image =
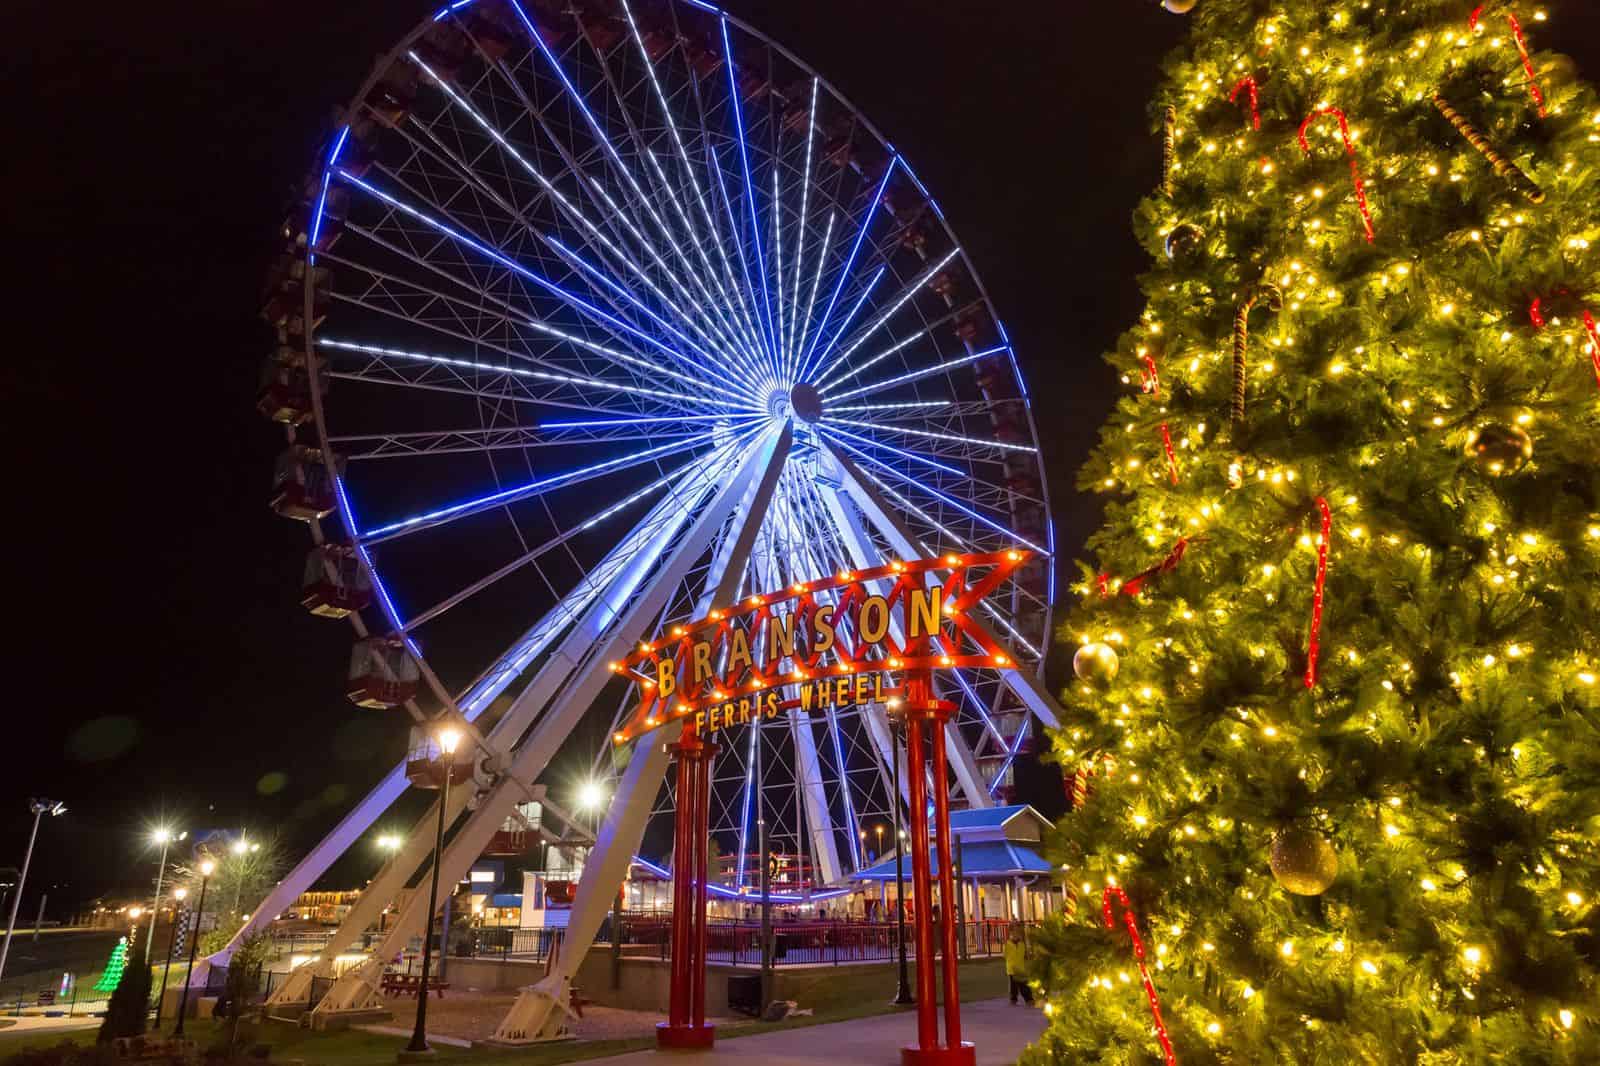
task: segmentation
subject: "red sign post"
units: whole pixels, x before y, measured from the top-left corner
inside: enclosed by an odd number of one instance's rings
[[[967,1066],[975,1061],[974,1045],[962,1040],[957,974],[957,931],[944,734],[955,705],[935,697],[933,671],[963,668],[1012,669],[1016,662],[982,627],[971,624],[967,614],[1027,560],[1023,550],[904,561],[791,586],[676,626],[611,668],[639,684],[640,704],[613,742],[626,744],[673,722],[683,722],[681,739],[670,746],[678,761],[673,889],[674,909],[669,1020],[657,1027],[659,1048],[705,1048],[714,1042],[714,1027],[705,1024],[706,912],[712,734],[791,710],[879,702],[905,717],[919,993],[917,1043],[901,1049],[903,1066]],[[939,896],[944,902],[944,920],[934,927],[930,845],[937,850]],[[943,955],[944,1043],[939,1040],[937,956]],[[933,825],[927,820],[930,753]]]

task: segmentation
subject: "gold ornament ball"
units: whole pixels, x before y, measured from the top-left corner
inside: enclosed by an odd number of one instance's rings
[[[1269,862],[1274,877],[1287,892],[1305,896],[1319,896],[1335,882],[1338,871],[1338,859],[1333,847],[1321,833],[1307,828],[1293,828],[1280,831],[1273,837]]]
[[[1487,422],[1476,428],[1468,440],[1465,451],[1482,473],[1494,477],[1513,475],[1522,471],[1533,456],[1534,446],[1531,437],[1521,428],[1513,424],[1498,422]]]
[[[1084,645],[1076,653],[1073,660],[1074,673],[1081,680],[1097,687],[1103,687],[1109,684],[1117,675],[1120,665],[1119,658],[1116,651],[1107,644],[1097,642]]]
[[[1162,7],[1169,12],[1176,14],[1186,14],[1192,10],[1197,4],[1199,0],[1162,0]]]

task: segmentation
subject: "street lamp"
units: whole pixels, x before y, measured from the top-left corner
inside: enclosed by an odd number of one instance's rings
[[[215,863],[208,859],[201,862],[199,869],[201,876],[201,886],[197,905],[189,958],[183,990],[180,999],[178,1020],[173,1034],[174,1038],[183,1036],[189,987],[194,963],[197,954],[200,931],[199,927],[203,911],[208,880],[215,870]]]
[[[432,955],[432,924],[437,905],[438,889],[450,785],[454,767],[453,755],[461,738],[460,732],[452,728],[444,728],[436,735],[441,754],[442,783],[433,859],[429,901],[424,930],[422,966],[418,989],[418,1003],[414,1031],[410,1042],[405,1050],[407,1054],[426,1053],[431,1050],[426,1039],[426,1013],[430,963]],[[448,928],[443,937],[448,939]]]
[[[32,829],[22,868],[18,876],[3,945],[0,949],[0,977],[3,975],[20,903],[40,822],[44,814],[58,816],[66,812],[66,804],[43,798],[32,798],[28,803],[34,818]]]
[[[161,852],[157,878],[150,916],[150,927],[146,942],[144,962],[148,968],[153,940],[169,846],[173,841],[183,839],[187,833],[176,835],[168,827],[158,827],[151,835],[152,842],[161,845]]]
[[[187,894],[187,889],[181,886],[173,890],[174,910],[169,936],[169,945],[163,969],[163,980],[157,996],[156,1014],[154,1028],[159,1031],[165,991],[167,987],[177,931],[179,927],[182,903]]]

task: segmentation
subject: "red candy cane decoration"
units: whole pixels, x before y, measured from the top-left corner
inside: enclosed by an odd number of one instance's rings
[[[1308,663],[1304,681],[1306,687],[1310,689],[1316,686],[1318,678],[1318,663],[1320,648],[1320,632],[1323,618],[1325,589],[1332,528],[1332,517],[1330,508],[1325,498],[1317,497],[1316,503],[1321,516],[1321,535],[1318,546],[1318,560],[1308,641]]]
[[[1169,1066],[1177,1066],[1177,1059],[1162,1017],[1159,999],[1145,963],[1146,954],[1145,946],[1137,926],[1137,920],[1127,896],[1119,886],[1108,885],[1103,892],[1102,915],[1105,928],[1114,930],[1116,926],[1113,908],[1113,899],[1121,905],[1123,922],[1131,937],[1134,955],[1141,977],[1142,984],[1148,1000],[1158,1039],[1163,1049],[1165,1063]]]
[[[1230,103],[1237,103],[1241,91],[1248,89],[1248,97],[1250,106],[1252,127],[1258,133],[1262,127],[1261,117],[1259,109],[1259,86],[1255,77],[1246,75],[1234,88],[1229,98]]]
[[[1600,326],[1592,312],[1585,307],[1580,314],[1589,343],[1588,350],[1594,368],[1597,384],[1600,384]],[[1548,323],[1542,309],[1543,297],[1535,297],[1532,302],[1529,311],[1531,321],[1537,330],[1543,330]],[[1562,294],[1567,294],[1567,290],[1561,290]]]
[[[1149,354],[1143,354],[1141,358],[1145,368],[1141,372],[1141,391],[1146,394],[1153,395],[1159,395],[1160,384],[1156,361]]]
[[[1320,116],[1333,116],[1339,124],[1340,134],[1348,156],[1358,205],[1363,220],[1366,238],[1369,243],[1375,242],[1375,232],[1364,180],[1360,172],[1359,162],[1345,111],[1331,107],[1321,107],[1311,113],[1302,124],[1299,133],[1299,143],[1305,153],[1309,154],[1311,150],[1307,135],[1309,128]]]
[[[1512,30],[1521,58],[1522,64],[1528,80],[1528,90],[1540,118],[1547,117],[1546,99],[1537,79],[1537,75],[1528,49],[1525,34],[1521,24],[1514,12],[1507,12],[1507,18]],[[1469,18],[1469,28],[1475,31],[1479,29],[1481,15],[1486,5],[1481,5],[1474,10]]]
[[[1165,453],[1168,463],[1169,473],[1172,484],[1176,485],[1180,483],[1179,469],[1168,424],[1162,422],[1160,429]]]

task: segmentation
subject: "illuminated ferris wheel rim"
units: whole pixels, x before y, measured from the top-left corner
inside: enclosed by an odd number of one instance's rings
[[[731,462],[732,455],[722,455],[730,430],[740,442],[752,447],[765,438],[764,427],[792,418],[796,425],[796,447],[807,446],[814,447],[827,437],[839,452],[864,465],[876,463],[883,452],[860,431],[872,428],[865,418],[849,416],[868,414],[863,411],[852,411],[844,408],[864,406],[848,402],[873,387],[870,381],[865,390],[860,384],[860,368],[845,377],[844,382],[852,384],[850,389],[841,390],[837,374],[846,367],[838,363],[830,364],[814,359],[833,310],[847,284],[860,276],[852,277],[850,272],[868,230],[877,219],[883,192],[896,170],[903,170],[932,210],[936,224],[950,244],[950,249],[937,264],[935,270],[956,262],[964,271],[964,278],[975,288],[977,296],[999,336],[998,344],[974,352],[969,348],[966,356],[947,361],[956,365],[935,367],[934,371],[942,370],[947,374],[982,357],[1003,354],[1018,393],[1020,410],[1027,431],[1027,443],[1020,445],[994,445],[1031,453],[1036,465],[1038,456],[1037,433],[1022,377],[1003,326],[983,285],[964,248],[960,245],[938,205],[909,166],[888,141],[845,97],[790,52],[747,25],[712,6],[691,0],[678,1],[714,16],[721,26],[725,45],[729,42],[730,27],[737,29],[743,37],[776,54],[812,80],[813,94],[808,134],[815,136],[816,105],[817,93],[824,91],[847,114],[854,125],[865,133],[889,155],[889,163],[878,181],[877,192],[861,222],[858,236],[850,258],[830,281],[833,285],[832,299],[808,351],[803,354],[790,354],[790,362],[786,365],[783,353],[771,353],[774,357],[772,364],[760,363],[761,347],[760,313],[748,316],[756,320],[754,344],[744,352],[747,358],[740,360],[733,344],[726,350],[714,353],[722,357],[720,368],[750,369],[754,371],[742,382],[731,376],[725,379],[728,384],[712,384],[711,388],[721,396],[721,407],[708,405],[705,396],[693,396],[683,393],[664,399],[684,422],[700,421],[712,423],[717,427],[692,446],[676,439],[646,451],[656,452],[657,471],[661,459],[686,452],[694,453],[699,449],[712,449],[710,455]],[[411,533],[436,521],[450,519],[460,505],[452,505],[437,511],[401,520],[378,523],[363,530],[358,528],[352,503],[344,477],[338,477],[335,482],[340,496],[340,519],[351,542],[371,571],[378,594],[379,605],[393,634],[407,634],[407,643],[417,659],[421,660],[420,650],[409,639],[409,633],[438,615],[427,611],[420,622],[417,617],[405,620],[400,616],[368,551],[371,546]],[[476,359],[465,359],[450,355],[409,351],[385,345],[333,335],[312,328],[306,332],[308,355],[319,350],[325,359],[329,352],[351,352],[403,359],[431,360],[436,364],[454,364],[470,370],[483,370],[505,373],[523,372],[537,375],[558,376],[560,371],[551,372],[512,366],[509,359],[517,353],[506,351],[502,353],[509,360],[503,365],[488,364]],[[406,211],[409,206],[415,218],[417,209],[403,203],[400,198],[379,188],[376,183],[340,166],[352,128],[347,124],[341,128],[325,158],[319,177],[322,193],[316,198],[309,229],[314,250],[324,226],[329,190],[342,183],[385,201],[391,207]],[[478,4],[488,5],[494,0],[466,0],[439,10],[432,19],[417,27],[377,65],[355,97],[347,114],[360,116],[365,102],[394,65],[408,59],[422,67],[431,77],[434,73],[416,55],[416,46],[435,24],[453,17]],[[1021,640],[1028,658],[1035,660],[1036,668],[1042,669],[1043,653],[1050,636],[1049,609],[1054,593],[1054,575],[1050,572],[1041,601],[1038,630],[1025,635],[1008,621],[1004,625],[1012,639]],[[1054,545],[1048,510],[1048,490],[1040,470],[1037,478],[1039,502],[1044,513],[1044,534],[1038,543],[1016,534],[1011,535],[1012,542],[1023,544],[1046,556],[1052,555]],[[313,388],[313,404],[316,424],[321,441],[334,443],[338,452],[339,438],[331,432],[326,411],[319,390]],[[582,104],[582,95],[567,81],[555,52],[535,37],[535,41],[545,59],[549,60],[575,100]],[[901,504],[914,507],[905,496],[891,488],[872,471],[866,473],[883,489],[893,494]],[[847,328],[853,328],[851,317],[846,317],[829,343],[836,348],[845,337]],[[517,12],[531,30],[534,25],[525,8],[514,0],[505,0]],[[754,221],[756,196],[753,189],[747,189],[747,197],[741,205],[749,210]],[[631,11],[623,4],[635,41],[639,40],[639,31]],[[830,250],[825,246],[819,254],[815,279],[820,281],[823,273],[823,258]],[[444,80],[434,77],[435,86],[460,103]],[[905,409],[940,406],[931,402],[893,404]],[[451,229],[449,222],[435,219],[431,223],[442,233],[449,234]],[[519,265],[510,257],[499,257],[502,266],[515,272]],[[906,426],[902,440],[915,440],[919,430]],[[718,136],[726,136],[727,132],[700,131],[707,142]],[[555,429],[577,429],[579,424],[544,423]],[[924,430],[920,435],[925,439],[952,435]],[[739,92],[730,92],[729,96],[737,116]],[[797,294],[801,283],[797,261],[796,275],[791,281]],[[316,359],[307,359],[313,375],[321,372]],[[915,295],[926,281],[926,277],[908,292],[907,298]],[[733,211],[733,203],[725,190],[722,205]],[[987,521],[996,530],[1004,530],[1003,520],[1009,516],[1002,515],[1002,522]],[[668,51],[675,51],[685,43],[681,35]],[[770,165],[781,161],[781,149],[767,161]],[[734,253],[742,258],[745,248],[735,242]],[[728,62],[729,78],[735,77],[736,63]],[[572,44],[577,47],[585,40],[581,31]],[[901,376],[920,378],[932,375],[918,372]],[[594,160],[590,152],[590,162],[603,168],[605,159]],[[306,285],[309,320],[310,284],[309,277]],[[857,303],[858,309],[870,292],[870,286]],[[802,226],[800,254],[807,236]],[[473,697],[470,689],[461,695],[464,701]],[[733,52],[730,44],[723,59],[732,58]],[[629,418],[629,413],[613,412],[619,415],[619,421]],[[886,322],[897,308],[892,308],[882,319]],[[757,293],[752,291],[745,295],[753,302]],[[801,348],[808,335],[801,329]],[[948,406],[960,406],[959,400],[952,400]],[[482,249],[495,258],[493,248]],[[729,337],[737,332],[736,328],[729,328]],[[586,467],[574,472],[580,474],[588,472]],[[777,166],[772,165],[775,184]],[[685,353],[676,353],[681,363]],[[730,311],[727,316],[732,320],[737,317]],[[975,508],[971,513],[982,519]],[[897,344],[891,353],[905,345]],[[803,217],[802,222],[816,226]],[[558,475],[551,480],[559,481],[562,475]],[[743,145],[741,120],[741,138],[739,144]],[[736,242],[742,236],[735,233]],[[772,202],[778,203],[776,194]],[[745,162],[747,176],[749,165]],[[312,261],[317,253],[313,250]]]

